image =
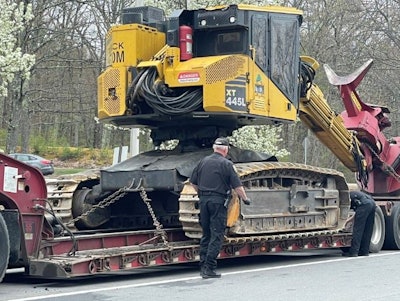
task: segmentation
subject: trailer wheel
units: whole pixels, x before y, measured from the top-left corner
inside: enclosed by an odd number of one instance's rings
[[[375,215],[374,226],[372,235],[369,249],[371,253],[377,253],[382,249],[385,239],[385,221],[383,213],[380,207],[376,205]]]
[[[396,250],[400,249],[400,205],[395,205],[390,216],[385,216],[386,234],[385,236],[384,249],[395,250]]]
[[[7,227],[4,219],[2,215],[0,213],[0,242],[1,240],[0,247],[0,283],[3,280],[5,273],[7,269],[9,257],[10,247],[9,237]]]

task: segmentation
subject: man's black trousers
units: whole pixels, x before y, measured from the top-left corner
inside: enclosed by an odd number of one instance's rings
[[[222,195],[220,196],[213,195],[211,196],[200,196],[200,224],[202,228],[203,235],[200,241],[200,264],[214,271],[217,266],[217,258],[223,243],[227,217],[227,210],[224,205],[225,199]]]
[[[354,222],[353,229],[352,243],[349,252],[353,254],[362,254],[364,255],[369,253],[369,247],[372,234],[373,230],[375,214],[375,204],[373,200],[369,200],[368,202],[366,201],[356,208],[355,212],[355,218]]]

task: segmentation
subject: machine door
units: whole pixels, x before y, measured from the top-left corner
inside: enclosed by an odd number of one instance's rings
[[[299,28],[300,24],[298,15],[276,14],[255,14],[252,16],[251,29],[251,44],[255,51],[255,61],[258,66],[262,70],[296,107],[298,107],[299,98],[298,87],[299,61]]]

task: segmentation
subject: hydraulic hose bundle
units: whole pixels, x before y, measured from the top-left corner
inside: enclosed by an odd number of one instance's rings
[[[315,75],[315,71],[310,64],[306,63],[308,62],[301,61],[300,81],[301,85],[300,90],[300,95],[301,97],[305,97],[307,93],[307,91],[311,88]]]
[[[157,72],[155,68],[150,68],[143,71],[137,76],[133,82],[129,92],[130,98],[128,102],[128,107],[131,109],[136,106],[140,106],[143,101],[156,112],[166,115],[180,115],[189,113],[201,108],[203,99],[201,87],[197,87],[189,89],[175,89],[167,87],[163,82],[157,79]]]

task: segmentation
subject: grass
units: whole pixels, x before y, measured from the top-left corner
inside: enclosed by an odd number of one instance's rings
[[[53,175],[51,176],[55,177],[63,175],[72,174],[80,172],[87,170],[88,169],[80,168],[55,168],[55,171]]]

